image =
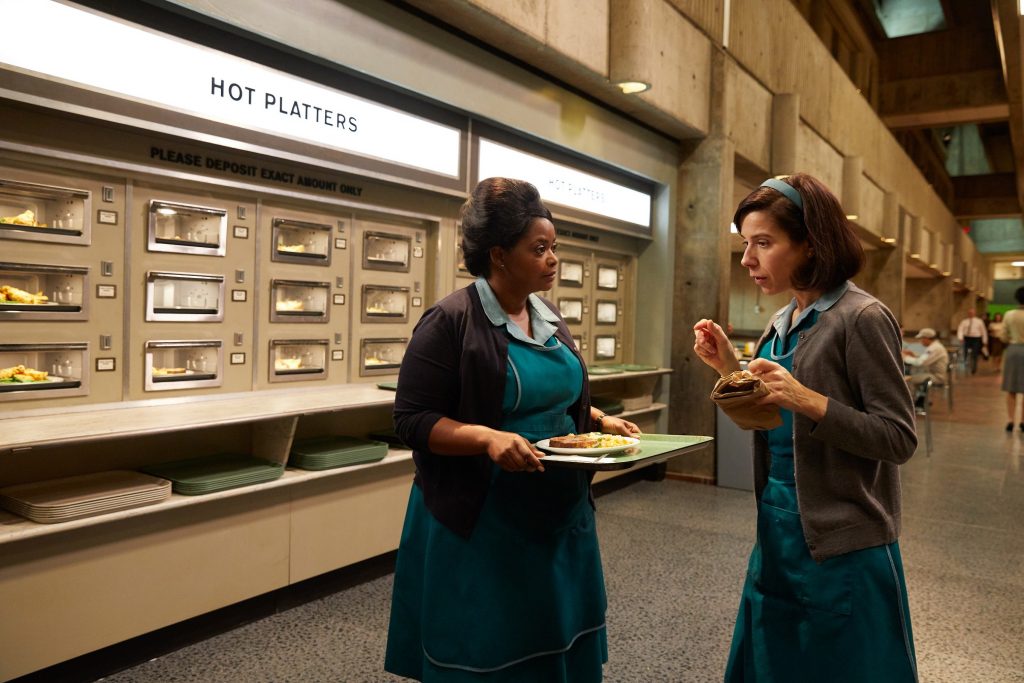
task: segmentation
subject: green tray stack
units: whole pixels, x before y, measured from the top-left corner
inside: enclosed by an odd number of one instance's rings
[[[624,364],[620,366],[623,371],[628,372],[640,372],[657,370],[659,366],[644,364]]]
[[[616,374],[623,372],[622,367],[618,365],[605,365],[603,366],[591,366],[587,368],[589,375],[596,376]]]
[[[173,492],[182,495],[201,495],[275,480],[283,474],[284,467],[252,456],[235,454],[219,454],[163,463],[143,468],[142,472],[171,480]]]
[[[605,396],[597,395],[591,397],[591,402],[592,406],[600,410],[607,415],[616,415],[624,411],[624,406],[622,401],[616,398]]]
[[[293,467],[306,470],[322,470],[380,461],[387,455],[388,445],[383,442],[344,436],[327,436],[299,441],[293,444],[288,464]]]

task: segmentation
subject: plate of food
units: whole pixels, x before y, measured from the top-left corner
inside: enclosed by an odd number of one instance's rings
[[[571,434],[540,440],[535,445],[540,449],[554,454],[565,455],[600,456],[623,451],[639,444],[638,438],[592,432],[581,434]]]

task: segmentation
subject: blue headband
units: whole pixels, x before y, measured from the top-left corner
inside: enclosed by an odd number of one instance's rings
[[[793,203],[803,212],[803,203],[802,198],[798,191],[791,185],[781,180],[774,178],[769,178],[762,183],[760,187],[768,187],[781,193]]]

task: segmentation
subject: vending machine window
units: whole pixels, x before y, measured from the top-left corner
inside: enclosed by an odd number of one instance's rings
[[[0,401],[88,395],[89,362],[88,344],[83,342],[70,343],[0,344]]]
[[[400,367],[408,342],[408,338],[392,338],[388,339],[363,339],[361,346],[360,376],[367,376],[383,374],[391,374],[397,371]]]
[[[363,242],[363,267],[367,269],[401,272],[409,272],[410,266],[411,240],[409,236],[377,232],[365,232]]]
[[[91,236],[91,192],[84,190],[29,183],[0,178],[0,238],[89,245]]]
[[[151,200],[148,214],[148,250],[154,252],[167,252],[217,256],[224,256],[226,249],[227,225],[227,209],[196,206],[168,201]]]
[[[272,222],[272,238],[274,247],[271,257],[272,261],[324,266],[331,264],[331,241],[332,229],[331,225],[279,218],[274,218]]]
[[[88,282],[88,267],[79,267],[0,262],[0,320],[87,320]]]
[[[619,272],[617,268],[603,265],[598,265],[597,270],[597,288],[605,290],[617,290],[619,281]]]
[[[328,340],[324,339],[314,340],[271,340],[270,345],[270,357],[269,382],[303,381],[327,378],[328,368]]]
[[[224,276],[204,274],[150,271],[147,275],[146,304],[146,321],[209,322],[222,321],[224,313]]]
[[[410,291],[409,287],[374,285],[362,285],[362,312],[361,319],[363,323],[384,322],[407,323],[408,315]]]
[[[270,313],[270,321],[275,322],[294,322],[303,323],[316,322],[325,323],[329,321],[330,284],[326,282],[316,282],[275,279],[271,282],[271,300],[273,304]]]
[[[558,298],[558,304],[559,310],[564,320],[570,324],[577,324],[582,323],[584,302],[582,298]]]
[[[581,261],[565,260],[560,261],[559,276],[559,284],[572,287],[582,287],[584,282],[584,265]]]
[[[194,340],[167,340],[165,341],[148,341],[145,345],[145,391],[154,391],[177,390],[221,386],[223,382],[223,346],[221,341]]]
[[[594,337],[595,351],[595,360],[612,360],[616,358],[617,354],[617,337],[609,335],[597,335]]]
[[[618,307],[616,301],[604,301],[600,300],[596,302],[596,323],[601,324],[616,324],[618,320]]]

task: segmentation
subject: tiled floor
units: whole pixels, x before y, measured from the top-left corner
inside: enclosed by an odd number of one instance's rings
[[[952,415],[938,394],[933,410],[935,452],[927,458],[922,447],[903,471],[905,511],[902,544],[922,683],[1024,683],[1024,433],[1007,434],[998,377],[984,368],[978,376],[958,378]],[[599,521],[610,605],[608,617],[610,660],[605,670],[607,681],[627,683],[720,681],[754,528],[753,496],[746,492],[668,481],[638,483],[599,498]],[[392,577],[385,576],[199,643],[105,679],[113,683],[190,681],[299,682],[339,681],[365,683],[396,680],[381,671]]]

